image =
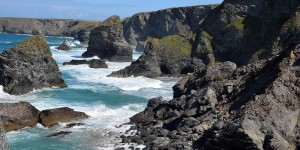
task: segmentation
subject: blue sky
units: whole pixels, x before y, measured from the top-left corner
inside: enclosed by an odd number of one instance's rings
[[[136,13],[141,12],[153,11],[166,8],[185,6],[201,5],[210,4],[214,4],[221,3],[223,0],[4,0],[1,2],[0,17],[16,17],[39,18],[61,18],[74,19],[97,20],[103,20],[108,17],[112,15],[118,15],[122,18],[130,16]]]

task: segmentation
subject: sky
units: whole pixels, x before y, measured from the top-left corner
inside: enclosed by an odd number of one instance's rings
[[[2,0],[1,5],[0,13],[0,17],[14,17],[37,18],[51,18],[72,19],[95,20],[104,20],[110,16],[114,15],[118,15],[122,18],[131,16],[136,13],[142,12],[155,11],[161,9],[177,7],[188,6],[200,5],[213,4],[218,4],[222,2],[222,0]]]

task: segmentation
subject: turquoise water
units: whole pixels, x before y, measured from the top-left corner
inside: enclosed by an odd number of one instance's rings
[[[54,47],[59,45],[65,39],[58,37],[47,37],[47,42],[51,49],[52,55],[58,64],[64,80],[68,84],[68,88],[60,89],[58,88],[37,90],[25,95],[19,96],[14,96],[4,93],[0,88],[0,102],[10,102],[27,101],[40,110],[61,107],[69,107],[78,111],[82,111],[89,115],[89,119],[78,121],[84,123],[84,126],[68,129],[64,128],[65,123],[61,123],[59,126],[51,128],[44,128],[41,124],[34,128],[27,128],[17,131],[6,133],[8,138],[11,150],[79,150],[113,149],[113,147],[118,141],[117,137],[129,127],[127,126],[119,128],[114,127],[129,121],[129,117],[144,109],[149,98],[159,96],[163,96],[167,99],[172,98],[172,87],[178,79],[174,78],[162,78],[152,79],[141,77],[118,78],[106,77],[110,72],[126,67],[131,63],[121,63],[107,62],[109,69],[90,69],[87,65],[71,66],[62,66],[63,62],[73,59],[80,59],[81,54],[86,50],[79,47],[68,52],[55,50]],[[0,52],[17,44],[30,37],[32,35],[0,34]],[[70,131],[73,133],[61,137],[47,138],[45,136],[56,131]],[[134,52],[133,56],[135,60],[142,54]],[[73,41],[70,37],[68,41]]]

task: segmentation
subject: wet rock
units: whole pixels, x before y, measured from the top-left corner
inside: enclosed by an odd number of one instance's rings
[[[89,61],[88,60],[88,64],[90,68],[108,68],[108,66],[105,62],[105,61],[98,59],[93,59]]]
[[[59,50],[64,50],[68,51],[72,49],[72,48],[69,44],[66,38],[63,43],[58,47],[56,48]]]
[[[52,137],[63,136],[71,133],[73,132],[67,131],[61,131],[57,132],[50,134],[45,137],[49,138]]]
[[[63,65],[77,65],[88,64],[90,68],[108,68],[108,66],[105,62],[105,61],[98,59],[93,59],[91,60],[72,60],[69,62],[64,62]]]
[[[61,74],[59,70],[58,66],[53,58],[44,36],[34,36],[30,38],[12,48],[5,51],[0,55],[0,83],[3,87],[3,91],[14,95],[18,95],[25,94],[35,89],[39,89],[47,87],[65,87],[67,86],[62,78]]]
[[[40,123],[47,127],[57,124],[60,122],[68,122],[81,119],[85,119],[89,117],[84,113],[82,112],[74,111],[73,109],[66,107],[61,107],[63,108],[58,108],[45,110],[41,111],[41,112],[39,115],[39,123]]]
[[[0,115],[2,119],[4,128],[6,132],[7,132],[20,129],[26,127],[35,127],[38,122],[38,118],[37,118],[40,111],[30,104],[31,103],[25,102],[20,102],[18,103],[0,103]]]
[[[71,124],[67,124],[66,127],[67,128],[71,128],[77,126],[82,126],[86,124],[82,123],[69,123]]]

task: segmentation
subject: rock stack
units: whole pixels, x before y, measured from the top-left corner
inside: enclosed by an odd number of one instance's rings
[[[15,95],[25,94],[35,89],[40,89],[46,87],[65,87],[67,86],[61,76],[58,66],[53,58],[44,36],[40,35],[38,36],[34,36],[19,44],[14,47],[7,50],[0,54],[0,83],[3,87],[4,92]]]
[[[68,51],[72,49],[72,48],[69,44],[67,40],[67,38],[65,38],[64,42],[58,47],[56,48],[59,50],[64,50]]]
[[[101,25],[92,30],[90,34],[89,47],[88,45],[87,51],[82,54],[82,57],[90,57],[97,56],[101,59],[108,59],[109,61],[120,62],[130,62],[132,61],[132,57],[133,51],[132,49],[126,41],[123,36],[123,26],[121,22],[120,17],[116,16],[112,16],[101,23]]]

